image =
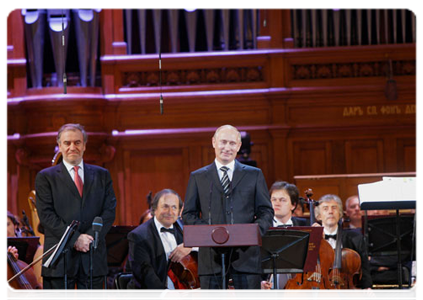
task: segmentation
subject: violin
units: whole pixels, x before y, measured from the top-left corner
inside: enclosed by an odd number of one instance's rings
[[[34,271],[30,268],[26,270],[26,272],[21,274],[11,281],[9,282],[10,286],[16,289],[40,289],[43,287],[38,282],[35,275]],[[8,252],[7,255],[7,260],[8,264],[7,271],[7,279],[9,280],[24,269],[29,265],[20,260],[15,258],[12,253]]]
[[[335,255],[333,250],[330,244],[324,239],[322,239],[319,250],[318,259],[314,271],[312,271],[296,274],[293,279],[288,280],[287,284],[285,285],[285,289],[327,289],[329,284],[328,275],[329,277],[330,268],[333,263]],[[307,189],[305,192],[309,206],[310,214],[310,224],[312,225],[315,221],[315,217],[314,210],[316,203],[312,198],[313,192],[311,189]]]

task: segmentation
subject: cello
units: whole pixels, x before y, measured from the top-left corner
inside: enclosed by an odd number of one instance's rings
[[[331,271],[329,275],[329,289],[357,289],[356,284],[361,277],[361,259],[359,254],[355,251],[351,249],[347,248],[341,249],[341,239],[343,227],[340,220],[338,226],[337,238],[336,242],[335,251],[335,259]]]
[[[314,271],[312,271],[296,274],[293,278],[288,280],[287,284],[285,285],[285,289],[327,289],[329,284],[328,278],[330,269],[334,260],[335,255],[333,250],[329,243],[324,239],[322,239],[320,244],[319,253],[316,265]],[[314,208],[316,204],[312,198],[313,192],[311,189],[308,189],[304,192],[307,198],[306,202],[309,204],[310,218],[310,226],[315,222]]]
[[[7,255],[7,260],[8,264],[7,271],[7,278],[10,286],[16,289],[41,289],[42,287],[38,282],[36,277],[32,268],[28,268],[28,264],[20,260],[15,258],[12,253],[8,252]],[[15,275],[21,272],[23,273],[17,276]],[[21,271],[24,270],[25,274]],[[15,277],[17,278],[12,278]]]

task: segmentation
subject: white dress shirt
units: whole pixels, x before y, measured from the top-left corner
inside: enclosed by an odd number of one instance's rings
[[[64,160],[63,159],[63,164],[64,164],[72,179],[74,181],[75,176],[74,165],[72,165],[68,163]],[[81,160],[81,162],[76,166],[79,166],[78,173],[78,174],[84,184],[84,177],[83,164],[83,160]]]
[[[232,162],[224,166],[228,167],[228,169],[227,173],[230,181],[232,181],[234,169],[235,161],[234,159]],[[219,179],[221,180],[223,176],[223,171],[220,170],[220,168],[225,165],[223,165],[216,159],[215,158],[215,163],[217,168],[218,176],[219,174]]]
[[[334,250],[336,247],[336,239],[330,238],[326,240],[328,241],[328,242],[332,247]],[[324,233],[325,235],[327,234],[332,235],[336,235],[338,231],[338,227],[334,232],[328,232],[325,227],[324,229]]]
[[[166,255],[166,259],[168,262],[169,256],[173,250],[177,247],[177,243],[175,235],[169,232],[162,232],[160,231],[162,227],[165,227],[155,218],[157,217],[153,217],[156,228],[161,239],[162,243]],[[175,289],[174,285],[168,275],[167,280],[167,285],[168,289]],[[172,226],[168,228],[174,228],[173,224]]]

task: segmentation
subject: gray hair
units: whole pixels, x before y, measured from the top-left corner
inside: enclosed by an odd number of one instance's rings
[[[83,135],[83,140],[84,144],[86,144],[88,139],[88,136],[83,126],[79,124],[68,123],[68,124],[63,125],[59,130],[56,139],[56,141],[59,145],[62,132],[67,131],[73,131],[80,130]]]
[[[334,200],[337,204],[339,208],[339,219],[341,219],[343,215],[343,206],[342,201],[337,195],[331,194],[326,194],[319,199],[318,204],[315,209],[315,216],[317,220],[320,216],[320,204]]]
[[[348,209],[349,202],[350,202],[354,199],[359,197],[357,195],[353,195],[353,196],[348,197],[345,203],[346,210],[347,209]]]

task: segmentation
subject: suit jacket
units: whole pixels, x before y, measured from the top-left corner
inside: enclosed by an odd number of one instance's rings
[[[127,288],[150,289],[163,289],[167,288],[167,281],[168,263],[166,259],[166,254],[160,237],[153,219],[151,219],[142,224],[128,234],[129,248],[128,262],[134,276]],[[175,237],[178,245],[182,243],[183,240],[181,231],[175,229]]]
[[[265,179],[260,169],[242,164],[236,160],[230,189],[232,195],[227,199],[225,198],[223,188],[220,182],[215,162],[191,173],[186,193],[182,218],[185,225],[231,224],[246,223],[258,223],[262,237],[272,224],[274,212],[271,203]],[[227,257],[231,257],[229,263],[238,272],[261,274],[261,266],[260,247],[254,246],[252,247],[235,247]],[[200,247],[198,259],[199,260],[198,271],[199,275],[221,274],[221,257],[216,248]]]
[[[297,217],[291,217],[292,223],[293,221],[293,226],[310,226],[309,221],[308,219]]]
[[[106,169],[84,163],[84,176],[83,197],[81,197],[72,178],[62,162],[55,166],[42,170],[37,174],[35,182],[36,194],[36,205],[40,221],[45,231],[45,241],[44,250],[46,251],[59,242],[67,227],[74,220],[80,221],[79,226],[68,243],[67,264],[68,276],[75,276],[81,265],[85,274],[89,274],[89,252],[83,253],[75,250],[73,246],[80,234],[88,234],[94,237],[94,233],[92,229],[92,223],[95,217],[100,216],[103,220],[103,227],[99,234],[98,246],[93,255],[93,276],[107,275],[108,271],[105,237],[114,222],[116,201],[110,174]],[[64,258],[61,256],[56,267],[47,268],[43,267],[42,275],[48,277],[64,277]],[[43,262],[47,260],[48,256],[43,258]]]
[[[367,248],[365,244],[364,239],[362,234],[354,230],[347,230],[343,229],[342,232],[342,247],[351,249],[356,251],[361,257],[361,261],[362,277],[360,281],[360,288],[368,288],[372,286],[372,279],[370,274],[370,270],[368,258]]]

